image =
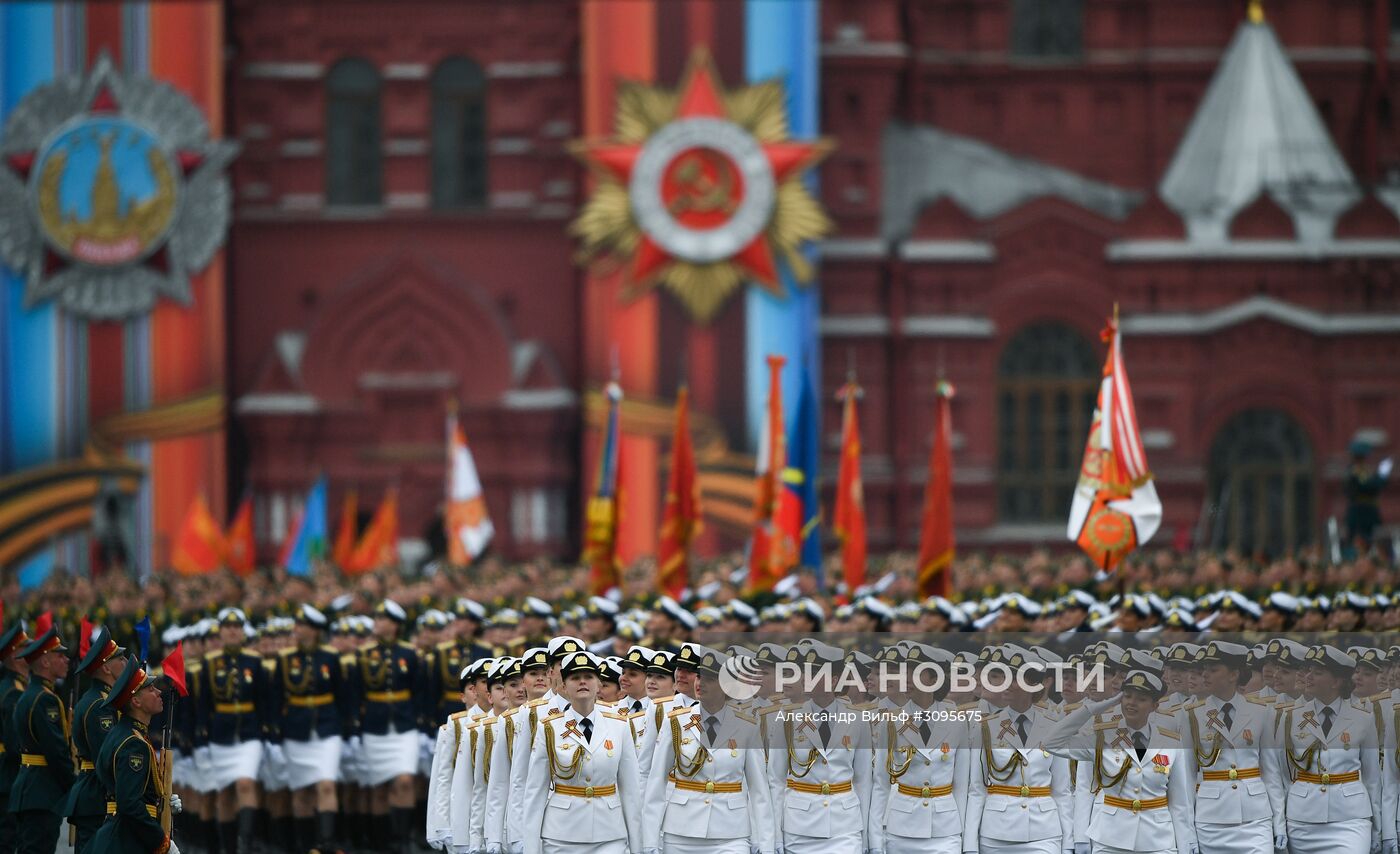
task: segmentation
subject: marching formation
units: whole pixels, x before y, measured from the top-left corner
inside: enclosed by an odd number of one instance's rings
[[[1228,591],[1195,603],[1129,595],[1104,604],[1076,593],[1045,604],[1014,593],[968,606],[937,599],[895,607],[867,594],[831,617],[817,600],[801,599],[757,611],[739,599],[695,614],[664,596],[648,610],[626,610],[602,596],[561,615],[537,597],[493,614],[471,599],[411,611],[386,598],[362,615],[304,605],[255,627],[234,607],[156,635],[170,655],[163,672],[121,646],[106,627],[85,625],[76,656],[51,620],[11,623],[0,637],[1,798],[0,851],[51,854],[67,822],[69,841],[82,852],[414,851],[544,853],[922,854],[1115,852],[1353,854],[1396,851],[1400,774],[1400,646],[1377,645],[1383,635],[1295,634],[1320,600],[1329,614],[1355,609],[1359,630],[1391,604],[1353,594],[1312,601],[1275,593],[1261,603]],[[1055,619],[1079,609],[1078,623]]]

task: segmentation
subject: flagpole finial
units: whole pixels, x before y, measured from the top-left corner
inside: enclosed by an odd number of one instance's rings
[[[1249,22],[1256,25],[1264,23],[1265,19],[1264,7],[1262,0],[1249,0],[1247,10],[1247,14]]]
[[[1117,327],[1119,320],[1119,305],[1116,300],[1113,305],[1113,313],[1112,317],[1114,326]]]

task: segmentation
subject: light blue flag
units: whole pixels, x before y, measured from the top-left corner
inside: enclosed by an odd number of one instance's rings
[[[287,562],[287,571],[291,576],[309,577],[312,573],[312,560],[323,559],[327,551],[328,531],[327,479],[323,476],[316,481],[308,494],[296,540]]]

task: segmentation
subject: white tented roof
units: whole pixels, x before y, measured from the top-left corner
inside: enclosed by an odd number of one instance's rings
[[[1298,240],[1310,242],[1330,238],[1337,216],[1361,198],[1358,186],[1320,118],[1312,100],[1269,24],[1256,13],[1238,29],[1160,185],[1160,195],[1186,222],[1191,241],[1224,241],[1232,218],[1265,191],[1293,217]]]

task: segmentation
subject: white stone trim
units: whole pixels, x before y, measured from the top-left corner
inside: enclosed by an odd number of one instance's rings
[[[956,338],[989,338],[995,334],[995,323],[990,318],[967,315],[910,315],[903,318],[902,329],[903,334],[910,337]]]
[[[1163,429],[1143,429],[1141,435],[1143,449],[1168,449],[1174,447],[1176,443],[1174,434],[1171,430]]]
[[[526,137],[499,137],[489,141],[488,148],[489,153],[493,155],[516,155],[530,153],[534,148],[534,141]]]
[[[898,247],[899,258],[913,262],[989,262],[996,260],[996,250],[992,244],[984,241],[968,240],[905,240]]]
[[[903,58],[910,56],[910,47],[905,42],[885,41],[841,40],[833,42],[824,42],[820,48],[820,55],[824,58]]]
[[[241,396],[235,404],[235,412],[240,415],[293,415],[312,414],[321,410],[319,401],[311,395],[302,393],[256,393]]]
[[[538,410],[570,408],[576,405],[577,396],[574,391],[564,388],[528,390],[508,390],[502,396],[501,402],[503,407],[513,410]]]
[[[565,70],[564,63],[557,61],[515,61],[513,62],[495,62],[487,65],[487,74],[489,78],[506,79],[524,79],[561,76]]]
[[[291,61],[262,61],[245,63],[240,70],[241,76],[248,79],[285,80],[318,80],[325,74],[325,67],[322,63]]]
[[[324,209],[325,205],[323,193],[284,193],[280,199],[280,206],[283,210],[292,211],[312,211]]]
[[[1116,241],[1107,245],[1106,256],[1111,261],[1172,261],[1188,259],[1249,260],[1314,260],[1336,257],[1361,258],[1400,258],[1400,238],[1359,238],[1304,242],[1283,239],[1231,240],[1220,242],[1150,239]]]
[[[535,194],[530,191],[503,191],[490,194],[490,208],[515,210],[528,209],[534,206],[535,200]]]
[[[1125,335],[1159,335],[1174,336],[1211,334],[1254,319],[1265,318],[1321,336],[1357,334],[1400,334],[1400,314],[1379,313],[1327,314],[1262,295],[1256,295],[1240,302],[1205,312],[1160,313],[1128,316],[1123,319],[1122,330]]]
[[[358,380],[359,387],[371,390],[425,390],[449,388],[458,380],[454,372],[444,371],[415,371],[393,372],[369,371],[361,374]]]
[[[888,336],[891,330],[889,318],[879,315],[868,314],[864,315],[824,315],[818,320],[819,332],[822,336],[835,338],[848,337],[879,337]]]
[[[295,138],[284,140],[279,147],[279,152],[282,157],[296,158],[303,157],[315,157],[320,156],[323,150],[322,140],[318,138]]]
[[[250,182],[241,186],[238,191],[238,195],[245,199],[256,200],[267,199],[271,193],[270,185],[265,182]]]
[[[877,237],[863,238],[849,237],[847,238],[834,238],[823,240],[818,244],[819,252],[823,259],[835,260],[854,259],[870,259],[886,257],[886,242]]]
[[[250,122],[245,124],[241,127],[240,138],[247,141],[260,141],[270,138],[272,134],[271,129],[268,125],[263,123]]]
[[[383,146],[383,152],[385,156],[395,157],[400,156],[421,156],[427,154],[429,150],[429,143],[427,139],[419,137],[393,137],[385,139]]]
[[[399,62],[400,63],[387,63],[383,68],[383,77],[387,80],[412,81],[428,79],[428,67],[426,63]]]
[[[429,208],[429,195],[424,192],[392,192],[385,195],[385,206],[391,210],[423,210]]]

